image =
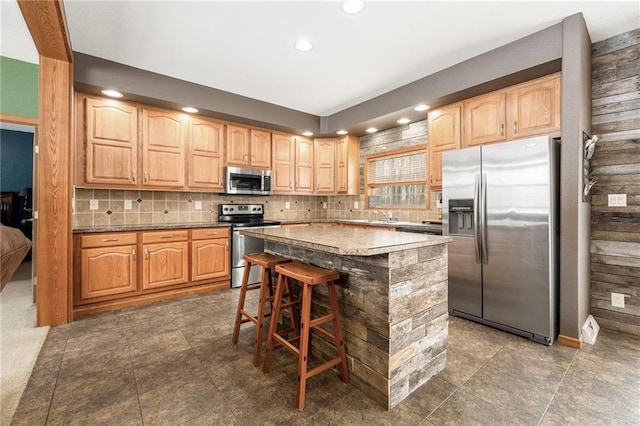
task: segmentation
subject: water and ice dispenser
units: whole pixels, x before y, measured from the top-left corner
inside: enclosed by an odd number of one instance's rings
[[[474,199],[451,199],[449,202],[449,235],[466,235],[473,236],[474,218]]]

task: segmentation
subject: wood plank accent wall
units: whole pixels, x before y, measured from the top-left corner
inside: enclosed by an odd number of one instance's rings
[[[599,182],[592,188],[591,287],[591,311],[600,326],[627,332],[640,336],[640,60],[640,28],[593,44],[592,69],[592,131],[600,137],[591,165],[592,177]],[[627,207],[608,207],[608,194],[627,194]],[[611,292],[625,294],[625,308],[618,308],[611,305]]]

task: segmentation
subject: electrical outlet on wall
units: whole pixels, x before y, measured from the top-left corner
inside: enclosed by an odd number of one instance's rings
[[[92,210],[98,210],[99,208],[99,204],[98,200],[92,199],[90,201],[89,209]]]
[[[290,209],[290,202],[285,202],[285,209]]]
[[[608,194],[608,207],[626,207],[627,205],[627,194]]]
[[[624,294],[618,293],[613,293],[612,291],[611,296],[611,303],[613,307],[625,308],[625,305]]]
[[[354,209],[358,209],[359,207],[359,202],[355,201],[357,202],[354,202]]]
[[[327,208],[327,202],[322,202],[322,208],[325,209]]]
[[[124,209],[127,210],[131,210],[132,208],[132,200],[125,200],[124,203]]]
[[[202,208],[202,202],[200,201],[195,201],[194,206],[195,210],[201,210]]]

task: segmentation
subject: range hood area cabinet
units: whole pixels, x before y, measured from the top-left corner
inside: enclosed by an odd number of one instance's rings
[[[534,136],[548,135],[552,137],[560,137],[561,73],[556,73],[486,94],[433,110],[428,113],[429,157],[429,183],[432,188],[442,188],[442,153],[450,150],[501,142]]]
[[[224,123],[195,117],[172,111],[157,109],[137,104],[93,97],[88,95],[76,93],[75,185],[82,188],[100,188],[182,190],[205,190],[222,193],[224,164],[222,155],[224,146]]]
[[[227,124],[226,128],[227,142],[227,156],[226,160],[227,164],[240,167],[247,167],[267,169],[271,169],[271,133],[267,131]]]

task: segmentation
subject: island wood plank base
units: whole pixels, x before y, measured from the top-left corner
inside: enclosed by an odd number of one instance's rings
[[[331,253],[321,243],[314,247],[312,240],[314,233],[330,239],[330,227],[314,226],[302,230],[273,229],[261,231],[242,231],[247,235],[265,239],[265,251],[292,259],[340,272],[340,279],[336,282],[351,384],[388,410],[394,407],[445,367],[448,330],[447,296],[448,276],[447,249],[448,237],[392,233],[385,231],[358,229],[340,229],[335,238],[353,243],[354,239],[363,238],[365,244],[387,238],[384,234],[390,234],[391,247],[386,254],[379,247],[372,250],[373,255],[355,255]],[[312,335],[312,354],[321,361],[335,357],[336,347],[319,335]],[[323,315],[329,313],[329,302],[326,289],[322,287],[313,292],[313,315]],[[410,236],[404,250],[397,245],[402,235]],[[423,238],[424,245],[420,246],[416,237]],[[300,244],[296,244],[296,235],[301,238]]]

